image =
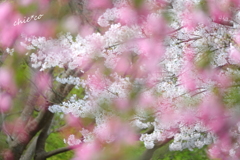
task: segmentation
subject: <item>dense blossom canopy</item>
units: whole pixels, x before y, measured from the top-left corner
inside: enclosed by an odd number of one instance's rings
[[[137,140],[144,142],[146,149],[151,149],[160,144],[172,140],[169,150],[177,150],[201,148],[208,144],[208,153],[212,158],[229,159],[237,159],[240,155],[240,139],[239,98],[240,31],[240,2],[236,0],[139,0],[115,0],[111,1],[105,0],[97,3],[90,1],[82,1],[84,8],[82,12],[87,14],[94,22],[89,22],[92,26],[92,31],[86,30],[89,34],[82,32],[75,36],[70,33],[61,33],[57,38],[35,37],[25,36],[25,40],[20,43],[28,50],[31,66],[42,73],[49,72],[54,68],[58,68],[63,73],[52,76],[53,82],[73,85],[75,94],[70,95],[62,103],[49,105],[47,110],[60,115],[65,115],[66,119],[70,126],[79,128],[78,133],[69,135],[64,141],[71,146],[76,146],[76,159],[85,151],[85,159],[92,159],[92,153],[100,152],[102,144],[117,145],[125,144],[134,145]],[[48,94],[48,87],[43,86],[52,80],[47,74],[43,74],[38,88],[45,88],[40,92]],[[85,118],[92,119],[92,123],[87,126],[81,121]],[[8,100],[2,93],[0,99]],[[0,70],[0,75],[5,74],[5,70]],[[0,84],[9,83],[3,79]],[[0,106],[3,109],[8,107]]]

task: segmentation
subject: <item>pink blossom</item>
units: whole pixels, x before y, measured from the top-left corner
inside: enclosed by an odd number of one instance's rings
[[[15,11],[14,10],[12,4],[7,2],[2,2],[4,3],[0,3],[0,25],[1,23],[0,30],[0,45],[1,43],[4,47],[8,47],[13,45],[16,39],[19,35],[21,32],[22,26],[14,26],[14,22],[19,18],[21,18],[20,14],[19,14]]]
[[[188,4],[190,3],[186,4],[186,8],[188,8],[188,10],[186,9],[187,10],[182,13],[183,26],[187,28],[189,31],[193,31],[199,24],[203,24],[208,25],[209,23],[209,18],[206,16],[207,15],[200,10],[197,10],[192,7],[194,7],[192,3]]]
[[[23,24],[24,26],[23,30],[22,28],[22,33],[26,35],[27,36],[41,36],[48,37],[54,34],[55,27],[56,27],[54,23],[50,21],[46,22],[40,22],[40,20],[36,21],[32,21],[28,23]],[[42,29],[43,28],[45,29]]]
[[[190,72],[192,71],[185,69],[184,68],[180,76],[180,78],[181,82],[185,88],[189,91],[194,91],[196,88],[196,84],[193,73]],[[192,65],[186,65],[185,67],[187,68],[191,66]]]
[[[12,7],[11,3],[3,2],[5,3],[1,3],[0,6],[0,22],[3,22],[6,18],[10,18],[9,17],[13,11],[13,7]]]
[[[155,104],[157,101],[156,97],[153,95],[145,93],[143,93],[139,95],[138,102],[142,107],[146,108],[150,108],[154,106],[155,106]]]
[[[85,26],[81,26],[81,22],[80,22],[78,17],[76,16],[68,16],[66,17],[65,17],[62,23],[62,25],[64,29],[65,30],[66,30],[74,34],[78,33],[79,31],[80,26],[81,27],[83,27]],[[83,33],[84,33],[87,31],[84,29]],[[82,31],[82,28],[81,29],[80,31]],[[89,34],[90,33],[86,34],[89,35]],[[94,32],[89,32],[92,33]],[[82,35],[81,32],[80,34]]]
[[[212,73],[213,79],[217,84],[219,86],[223,88],[227,88],[228,87],[232,84],[231,79],[228,75],[225,74],[220,72],[221,71],[215,70],[214,69]]]
[[[5,68],[0,68],[0,84],[1,88],[7,88],[12,85],[12,81],[13,77],[10,70],[9,70]]]
[[[232,141],[228,134],[224,134],[226,135],[219,137],[219,138],[216,143],[212,144],[208,150],[208,152],[210,156],[210,158],[214,158],[215,160],[215,158],[223,160],[229,160],[229,159],[233,160],[237,160],[238,159],[234,159],[237,157],[233,158],[235,157],[230,157],[229,154],[230,149],[234,148],[233,147],[232,144],[231,140]]]
[[[156,38],[160,38],[160,39],[166,35],[169,31],[168,26],[167,28],[166,23],[164,19],[162,18],[164,17],[157,17],[151,16],[148,20],[147,24],[145,24],[144,30],[152,36]]]
[[[119,22],[122,24],[130,25],[136,23],[138,20],[138,15],[136,11],[131,7],[129,6],[127,6],[119,9],[120,17]]]
[[[71,114],[69,114],[66,116],[66,120],[69,126],[70,125],[72,127],[78,128],[82,126],[81,120],[80,119],[76,117]]]
[[[41,92],[44,92],[48,90],[49,88],[50,90],[51,84],[51,79],[50,75],[44,72],[39,72],[35,75],[34,80],[35,84],[36,83],[37,90]]]
[[[138,42],[140,49],[142,53],[139,57],[140,57],[139,61],[134,65],[142,66],[147,73],[148,74],[150,74],[159,71],[159,62],[162,57],[163,53],[164,53],[165,49],[162,44],[162,43],[158,41],[152,40],[143,39]]]
[[[216,134],[221,133],[222,130],[226,124],[226,113],[223,108],[223,104],[220,103],[220,99],[214,95],[208,95],[208,96],[204,98],[202,103],[200,104],[199,109],[200,118],[202,122]]]
[[[173,105],[170,101],[166,99],[162,99],[162,101],[161,99],[158,105],[159,106],[158,109],[159,113],[160,113],[158,117],[156,118],[159,118],[163,124],[167,125],[171,125],[175,122],[177,122],[180,116],[175,110]]]
[[[10,151],[12,150],[6,150],[6,149],[2,151],[4,160],[14,160],[14,157],[12,152]]]
[[[168,3],[167,1],[163,0],[155,0],[156,3],[158,7],[166,7]]]
[[[101,128],[98,128],[97,133],[98,139],[102,142],[108,142],[114,143],[117,145],[122,144],[126,144],[131,145],[135,143],[137,139],[137,137],[136,135],[129,125],[123,122],[116,118],[112,118],[108,120],[107,121]]]
[[[114,70],[119,73],[123,75],[127,74],[127,72],[128,74],[131,68],[131,64],[128,57],[123,56],[121,57],[120,57]]]
[[[3,129],[4,129],[4,132],[8,134],[15,135],[18,140],[22,142],[25,142],[29,140],[29,136],[26,130],[25,123],[20,119],[16,119],[18,120],[14,120],[10,122],[6,122]]]
[[[89,87],[90,88],[94,90],[102,90],[106,88],[107,86],[106,81],[103,79],[105,78],[101,76],[103,75],[101,75],[97,73],[98,74],[90,75],[88,77],[87,84]]]
[[[0,96],[0,112],[4,113],[10,110],[12,99],[10,95],[9,94],[1,93]]]
[[[26,7],[32,4],[38,5],[41,9],[45,8],[46,9],[48,7],[50,0],[43,0],[39,1],[33,0],[16,0],[18,1],[18,5],[19,4]]]
[[[11,70],[6,68],[0,68],[0,88],[1,88],[7,92],[12,95],[15,95],[16,91],[16,86],[13,80],[14,78]]]
[[[114,100],[114,103],[118,110],[123,111],[129,111],[130,107],[130,102],[126,99],[122,98],[118,98]]]
[[[34,2],[34,0],[18,0],[19,4],[23,6],[27,6]]]
[[[221,154],[221,150],[220,146],[214,145],[211,147],[210,148],[208,151],[208,155],[209,154],[211,158],[220,158]]]
[[[187,52],[185,52],[184,56],[185,62],[182,68],[182,69],[179,79],[180,77],[180,80],[184,87],[189,91],[194,91],[196,88],[196,81],[194,77],[195,77],[195,73],[192,71],[195,69],[194,62],[194,52],[190,49],[189,48]]]
[[[222,70],[218,68],[215,69],[201,70],[198,72],[199,80],[200,78],[203,83],[205,83],[209,81],[209,80],[213,81],[216,85],[217,86],[225,88],[229,87],[231,84],[231,78],[227,75],[220,71]]]
[[[103,8],[101,9],[111,8],[112,7],[112,3],[111,0],[89,0],[88,3],[89,10],[90,9],[96,9]]]
[[[240,32],[238,32],[234,37],[235,42],[239,45],[240,45]]]
[[[99,144],[95,141],[94,141],[90,143],[85,143],[81,145],[75,149],[75,155],[73,159],[71,160],[91,160],[95,157],[97,157],[97,153],[100,152],[100,144]]]
[[[227,21],[231,18],[231,12],[230,8],[231,2],[228,0],[224,1],[220,1],[222,2],[216,4],[216,2],[212,0],[209,0],[208,2],[208,6],[210,10],[211,18],[212,18],[214,22],[219,23],[223,23]]]
[[[158,83],[159,85],[160,79],[159,81],[160,77],[164,76],[163,75],[162,72],[162,68],[158,67],[158,65],[155,67],[159,69],[154,70],[156,71],[154,72],[155,71],[149,72],[149,75],[148,73],[147,78],[145,77],[144,87],[149,88],[151,88],[157,85]],[[154,100],[154,98],[152,97],[153,99],[151,100]]]
[[[92,34],[93,32],[94,34],[94,27],[92,25],[84,24],[86,25],[81,25],[81,31],[80,29],[79,34],[83,37],[85,37]]]
[[[231,60],[236,63],[240,63],[240,53],[236,48],[232,48],[231,52],[230,50],[230,55],[229,56],[230,60]]]

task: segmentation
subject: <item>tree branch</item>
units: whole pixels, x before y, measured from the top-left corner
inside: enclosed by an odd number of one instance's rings
[[[73,147],[69,146],[61,148],[45,153],[45,156],[43,157],[48,158],[55,155],[69,151],[73,149]]]
[[[29,145],[26,150],[24,154],[20,159],[21,160],[31,160],[33,157],[37,142],[38,137],[34,137],[34,138]]]
[[[43,160],[45,159],[44,154],[41,153],[45,153],[45,144],[49,134],[48,134],[50,126],[51,126],[52,120],[54,116],[54,114],[52,114],[51,118],[50,116],[46,124],[42,130],[38,138],[36,148],[35,155],[34,159],[37,160]]]

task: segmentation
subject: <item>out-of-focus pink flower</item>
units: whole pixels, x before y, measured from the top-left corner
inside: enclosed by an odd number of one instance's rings
[[[140,70],[141,70],[145,71],[143,72],[147,74],[155,73],[159,71],[159,62],[162,57],[163,53],[164,53],[165,49],[162,44],[162,43],[153,39],[152,40],[142,39],[144,40],[140,40],[138,43],[140,50],[143,53],[138,57],[140,57],[137,63],[133,64]],[[137,75],[140,76],[147,76],[143,74],[144,75]],[[139,68],[140,65],[143,68]],[[134,69],[133,71],[135,71]],[[139,73],[141,73],[140,71]],[[135,74],[134,72],[133,74]]]
[[[81,145],[75,149],[75,155],[73,159],[71,160],[91,160],[95,157],[96,159],[98,154],[99,153],[101,148],[100,149],[100,144],[99,144],[95,141],[94,141],[90,143],[85,143]]]
[[[75,128],[83,127],[82,126],[82,124],[80,119],[76,117],[71,114],[69,114],[66,116],[66,120],[68,124],[69,125]]]
[[[15,95],[16,91],[16,86],[13,80],[14,78],[11,70],[6,68],[0,68],[0,88],[12,95]]]
[[[38,91],[43,92],[47,91],[51,86],[52,85],[51,82],[51,78],[49,74],[43,72],[39,72],[35,75],[34,80],[34,81],[38,90]]]
[[[224,111],[223,104],[221,104],[220,99],[214,95],[208,95],[208,96],[204,98],[202,103],[200,104],[199,109],[199,113],[201,121],[205,124],[204,125],[208,127],[212,131],[217,134],[221,132],[222,128],[223,130],[226,123],[226,111]]]
[[[10,151],[12,150],[3,150],[2,152],[4,160],[14,160],[14,157],[12,152]]]
[[[23,6],[27,6],[33,3],[37,3],[38,5],[41,9],[46,8],[47,8],[47,7],[49,4],[50,0],[43,0],[39,1],[33,0],[17,0],[18,4],[22,5]]]
[[[52,35],[53,35],[55,27],[56,27],[54,23],[50,22],[40,22],[39,20],[37,21],[31,21],[22,25],[25,27],[22,29],[22,33],[27,36],[41,36],[48,37]]]
[[[151,109],[151,107],[154,107],[157,101],[157,97],[156,97],[153,95],[149,94],[145,92],[146,93],[142,92],[144,93],[140,94],[138,101],[138,103],[142,106],[140,107],[149,108]]]
[[[79,17],[75,16],[68,16],[64,18],[62,22],[62,25],[64,29],[74,34],[78,33],[78,30],[79,32],[81,26],[81,22],[79,21]],[[82,28],[81,29],[82,31]]]
[[[199,24],[203,24],[208,25],[210,21],[206,14],[203,13],[203,11],[195,9],[193,4],[191,3],[186,3],[185,6],[187,9],[182,14],[182,20],[183,26],[187,28],[190,31],[194,30],[197,25]]]
[[[9,94],[1,93],[0,96],[0,112],[4,113],[10,110],[12,99],[10,95]]]
[[[0,22],[3,22],[7,17],[8,19],[11,14],[13,10],[13,8],[11,4],[6,2],[2,3],[0,5]]]
[[[49,9],[50,1],[51,0],[38,0],[40,1],[31,0],[34,2],[35,1],[37,4],[39,8],[39,10],[41,10],[43,12],[47,11]],[[64,1],[66,0],[59,0],[59,2]]]
[[[240,45],[240,32],[238,32],[238,33],[234,35],[234,39],[237,44]]]
[[[147,32],[153,37],[160,38],[160,39],[164,37],[168,32],[169,30],[164,19],[161,17],[156,17],[152,16],[148,19],[147,23],[146,23],[144,28],[145,32]]]
[[[161,68],[160,68],[156,71],[158,72],[151,72],[151,74],[146,75],[148,76],[145,80],[144,87],[149,88],[151,88],[157,85],[159,82],[160,77],[162,77],[162,75]]]
[[[5,47],[9,47],[14,44],[14,43],[16,39],[19,35],[21,32],[22,26],[18,25],[19,26],[14,26],[14,22],[19,18],[21,18],[20,14],[17,13],[14,9],[11,3],[5,2],[4,2],[0,4],[0,25],[0,44]]]
[[[99,140],[104,143],[108,142],[114,143],[117,145],[122,144],[126,144],[130,145],[134,144],[137,140],[137,137],[135,133],[128,124],[125,123],[115,118],[111,118],[105,122],[102,127],[97,129],[96,132],[96,134]]]
[[[185,108],[181,110],[179,114],[180,116],[180,121],[185,124],[188,125],[190,125],[195,124],[198,119],[197,120],[196,114],[195,112],[189,109]]]
[[[194,91],[196,88],[196,83],[194,78],[194,74],[192,70],[193,66],[192,64],[188,63],[186,64],[185,64],[182,70],[182,72],[179,78],[180,78],[180,80],[183,86],[189,91]]]
[[[79,28],[81,28],[79,32],[79,34],[83,37],[85,37],[94,33],[94,27],[90,25],[86,24],[87,25],[83,25]]]
[[[236,159],[236,157],[232,156],[229,155],[230,151],[230,150],[234,148],[232,140],[229,134],[224,134],[223,136],[219,137],[217,141],[213,144],[212,144],[208,150],[208,154],[210,155],[210,158],[216,159],[227,160],[237,160],[238,158]]]
[[[184,59],[185,61],[183,65],[181,73],[179,77],[181,84],[189,91],[194,91],[196,89],[196,85],[197,85],[194,78],[195,77],[194,75],[195,73],[193,72],[195,67],[194,64],[194,53],[191,48],[187,48],[189,49],[184,53]]]
[[[211,74],[213,78],[212,78],[217,84],[218,85],[221,87],[226,88],[230,86],[232,82],[231,83],[231,78],[227,75],[223,73],[221,73],[221,72],[217,70],[213,70],[212,74]]]
[[[142,51],[144,56],[151,58],[151,60],[162,58],[160,57],[163,55],[164,51],[164,49],[161,43],[161,42],[153,40],[143,39],[145,40],[140,40],[139,43],[140,50]]]
[[[103,79],[102,75],[99,74],[101,73],[96,73],[98,74],[90,75],[89,76],[87,80],[87,84],[89,87],[90,88],[94,90],[102,90],[106,88],[107,86],[107,85],[104,78]]]
[[[169,125],[167,124],[172,125],[174,121],[178,120],[180,115],[177,114],[177,112],[175,112],[175,109],[169,100],[164,99],[160,100],[158,109],[160,113],[159,115],[161,116],[157,117],[158,118],[160,119],[163,124],[167,125]]]
[[[114,100],[114,104],[118,111],[121,112],[126,112],[132,109],[131,102],[129,99],[123,98],[117,98]]]
[[[236,48],[232,48],[232,50],[230,52],[229,56],[230,60],[231,60],[236,63],[240,63],[240,53]]]
[[[125,6],[127,7],[123,7],[119,9],[120,17],[119,22],[122,24],[126,25],[130,25],[136,23],[137,23],[138,19],[138,15],[136,11],[137,10],[135,10],[129,6]]]
[[[18,140],[22,142],[24,142],[28,140],[29,138],[29,136],[26,130],[25,123],[19,119],[9,122],[5,123],[3,130],[6,134],[15,135]],[[33,125],[32,127],[34,127]]]
[[[20,43],[24,41],[23,37],[21,37],[15,41],[14,49],[16,52],[17,53],[21,55],[25,55],[27,53],[27,49]]]
[[[12,77],[11,71],[5,68],[0,68],[0,84],[1,88],[8,88],[11,84],[12,86],[11,82],[12,84],[13,75]]]
[[[231,17],[232,16],[231,13],[231,9],[230,11],[231,6],[231,2],[229,0],[223,1],[218,2],[220,3],[216,3],[216,1],[209,0],[207,4],[208,4],[209,12],[210,10],[210,15],[213,21],[217,23],[224,23],[224,21],[228,21]]]
[[[111,8],[113,5],[111,0],[88,0],[88,8],[91,9],[104,9]]]
[[[116,68],[115,66],[114,71],[116,71],[118,73],[123,74],[123,75],[128,73],[130,71],[131,67],[131,65],[128,58],[129,57],[121,56],[117,63]]]
[[[34,0],[17,0],[18,3],[23,6],[27,6],[34,2]]]
[[[220,157],[222,153],[221,154],[221,150],[220,146],[214,145],[213,146],[212,145],[208,151],[208,155],[209,154],[211,158],[220,158]]]

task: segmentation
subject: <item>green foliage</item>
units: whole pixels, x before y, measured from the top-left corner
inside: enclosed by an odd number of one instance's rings
[[[114,160],[139,160],[139,159],[144,151],[145,151],[145,147],[144,147],[143,143],[139,142],[139,145],[133,145],[131,146],[123,144],[109,145],[104,146],[103,152],[99,155],[93,160],[113,160],[113,156],[114,158]]]
[[[70,96],[75,95],[78,96],[76,97],[80,99],[84,98],[85,94],[85,90],[82,88],[81,87],[77,88],[76,87],[72,89],[68,97],[69,99],[70,97]]]
[[[205,12],[208,12],[209,10],[207,5],[207,1],[205,0],[201,0],[198,7],[199,7],[199,9]]]
[[[182,151],[169,151],[168,146],[169,145],[166,145],[161,148],[158,149],[153,156],[152,160],[210,160],[207,155],[205,149],[207,148],[198,149],[196,148],[192,151],[186,149]]]
[[[136,8],[139,8],[143,5],[144,1],[145,0],[134,0],[134,4]]]
[[[171,23],[173,20],[173,16],[174,16],[170,11],[166,10],[167,11],[163,11],[162,14],[164,18],[166,21],[166,22]]]
[[[6,139],[8,139],[6,138],[8,137],[0,132],[0,145],[1,143],[0,147],[0,151],[1,151],[7,148],[8,147]]]
[[[51,133],[48,138],[46,143],[46,147],[45,148],[47,152],[50,151],[60,148],[68,146],[63,142],[63,137],[61,137],[59,133]],[[74,155],[73,151],[70,151],[66,152],[59,154],[56,155],[48,158],[48,160],[70,160],[73,156]]]
[[[206,50],[205,47],[202,52],[204,53],[202,54],[201,55],[198,61],[197,62],[197,66],[202,69],[205,69],[209,67],[212,61],[213,57],[213,51],[209,50],[211,49]]]
[[[240,88],[238,87],[234,87],[230,89],[226,92],[226,96],[224,96],[224,101],[227,105],[228,106],[232,107],[240,105],[240,98],[239,100],[240,94]]]
[[[20,87],[26,87],[28,85],[29,81],[28,79],[30,72],[28,65],[23,61],[16,69],[15,72],[15,76],[16,84]]]
[[[18,5],[18,11],[23,15],[27,15],[31,16],[31,14],[35,14],[36,16],[36,11],[38,8],[37,4],[31,4],[26,6],[22,5]]]

